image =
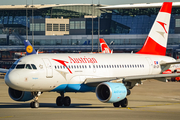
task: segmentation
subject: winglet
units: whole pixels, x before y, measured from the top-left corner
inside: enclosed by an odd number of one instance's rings
[[[31,44],[28,40],[24,40],[24,43],[27,56],[28,55],[32,54],[36,54],[36,52],[34,48],[33,48]]]
[[[112,52],[107,44],[104,40],[103,38],[99,38],[100,43],[101,47],[101,48],[102,53],[112,53]]]
[[[159,12],[148,36],[143,46],[140,51],[137,52],[137,54],[146,54],[157,55],[161,55],[165,56],[166,52],[167,43],[168,35],[170,20],[171,13],[172,7],[172,2],[164,2]]]

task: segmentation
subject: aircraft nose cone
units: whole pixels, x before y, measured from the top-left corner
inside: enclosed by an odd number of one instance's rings
[[[12,72],[8,72],[5,77],[5,82],[9,87],[14,88],[17,86],[18,86],[19,82],[19,74],[17,72],[11,71]]]

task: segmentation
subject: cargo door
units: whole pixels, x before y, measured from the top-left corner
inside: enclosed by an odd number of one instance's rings
[[[52,78],[53,76],[53,71],[52,66],[49,60],[50,59],[44,58],[43,57],[43,61],[45,65],[46,69],[46,77],[48,78]]]

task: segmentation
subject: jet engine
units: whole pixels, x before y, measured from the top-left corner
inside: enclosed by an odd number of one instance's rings
[[[100,84],[99,84],[96,89],[96,95],[98,99],[102,102],[107,103],[113,103],[118,102],[124,99],[125,97],[126,99],[127,93],[128,92],[125,86],[123,85],[125,84],[119,83],[105,82]]]
[[[20,91],[16,90],[9,87],[8,91],[9,95],[13,100],[18,101],[28,101],[34,98],[34,96],[30,93],[32,92]]]

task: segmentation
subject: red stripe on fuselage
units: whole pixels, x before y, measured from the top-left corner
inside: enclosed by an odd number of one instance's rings
[[[161,55],[165,56],[166,52],[166,48],[162,46],[156,42],[150,37],[148,36],[145,43],[141,49],[141,50],[136,53],[139,54],[146,54],[157,55]]]
[[[172,9],[172,2],[164,2],[160,10],[160,12],[165,12],[171,14],[171,9],[172,11],[171,7]]]
[[[65,63],[69,63],[67,62],[62,60],[54,59],[52,59],[58,62],[67,68],[70,73],[72,74],[72,72],[67,66]]]

